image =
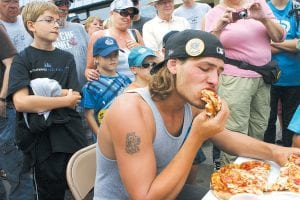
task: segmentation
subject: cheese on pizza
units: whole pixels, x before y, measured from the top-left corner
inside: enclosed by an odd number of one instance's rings
[[[300,157],[300,155],[293,154],[289,156],[288,163],[286,163],[280,170],[280,174],[277,180],[272,186],[272,191],[283,191],[300,192],[300,164],[299,166],[296,162]]]
[[[211,185],[213,192],[219,199],[224,200],[228,200],[232,196],[239,193],[245,193],[262,194],[265,192],[282,191],[286,191],[300,193],[300,164],[296,163],[300,160],[300,155],[293,154],[288,157],[288,163],[284,166],[280,168],[280,174],[278,178],[274,184],[268,185],[268,178],[271,166],[270,164],[262,161],[250,161],[239,164],[231,164],[223,166],[221,169],[213,173],[211,177]]]
[[[211,179],[211,184],[214,194],[220,199],[225,200],[229,199],[232,195],[240,193],[245,193],[262,194],[267,187],[267,182],[270,169],[270,164],[260,161],[250,161],[240,164],[232,164],[226,165],[219,170],[213,173]]]

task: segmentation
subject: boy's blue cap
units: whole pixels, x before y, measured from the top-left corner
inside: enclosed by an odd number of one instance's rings
[[[95,43],[93,47],[93,57],[99,56],[105,57],[114,52],[119,50],[123,52],[123,50],[119,48],[119,47],[116,40],[114,38],[110,37],[100,37]]]
[[[144,59],[149,56],[153,56],[156,57],[155,53],[149,48],[148,48],[144,46],[141,46],[131,49],[131,51],[128,57],[129,68],[130,67],[138,67],[142,66]]]

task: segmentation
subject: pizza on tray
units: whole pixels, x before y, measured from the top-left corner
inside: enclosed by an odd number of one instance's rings
[[[271,190],[274,191],[288,191],[293,192],[300,193],[300,165],[296,163],[297,159],[300,159],[300,155],[292,154],[289,158],[287,163],[282,167],[280,169],[280,174],[276,182],[272,186]]]
[[[250,193],[254,194],[261,195],[265,192],[284,191],[295,192],[300,193],[300,165],[297,165],[296,160],[300,158],[300,155],[292,154],[289,158],[287,164],[280,168],[280,174],[275,183],[268,184],[268,179],[271,168],[270,164],[266,162],[256,160],[244,162],[240,164],[229,164],[224,166],[220,169],[212,174],[211,179],[211,184],[212,190],[214,194],[218,199],[223,200],[228,200],[232,196],[236,194],[243,193]]]
[[[240,193],[245,193],[262,194],[267,188],[268,176],[270,171],[271,165],[268,163],[261,161],[249,161],[239,164],[231,164],[223,166],[222,168],[212,174],[211,179],[211,184],[212,190],[214,194],[218,199],[227,200],[233,195]]]

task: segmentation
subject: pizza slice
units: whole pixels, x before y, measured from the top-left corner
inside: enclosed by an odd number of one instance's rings
[[[267,187],[268,178],[270,170],[270,164],[262,161],[250,161],[240,164],[231,164],[223,166],[221,169],[213,173],[211,177],[211,184],[212,190],[215,195],[218,199],[225,200],[229,199],[232,196],[239,193],[263,194]]]
[[[214,117],[221,109],[221,101],[217,94],[213,91],[207,89],[203,89],[202,91],[201,89],[201,101],[202,99],[205,103],[206,102],[205,108],[206,114],[210,117]]]
[[[256,179],[255,184],[264,192],[268,190],[268,179],[271,168],[271,166],[269,163],[261,161],[253,160],[255,161],[251,161],[242,163],[241,164],[240,168],[245,170],[249,173],[255,176]]]
[[[288,161],[280,170],[280,174],[278,178],[271,188],[274,191],[281,191],[300,192],[300,165],[297,164],[297,161],[300,157],[300,155],[294,154],[293,154],[289,156]]]

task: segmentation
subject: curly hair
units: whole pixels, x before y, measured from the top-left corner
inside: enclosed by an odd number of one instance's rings
[[[166,99],[173,91],[175,89],[176,75],[170,73],[169,69],[165,66],[160,69],[154,74],[151,77],[149,84],[149,89],[151,96],[154,101]]]
[[[149,84],[149,89],[151,96],[154,101],[163,100],[165,100],[176,88],[176,74],[172,74],[166,66],[167,65],[167,61],[165,61],[164,66],[156,72],[156,73],[152,75]],[[176,60],[180,62],[181,65],[185,63],[189,58],[176,58]]]

